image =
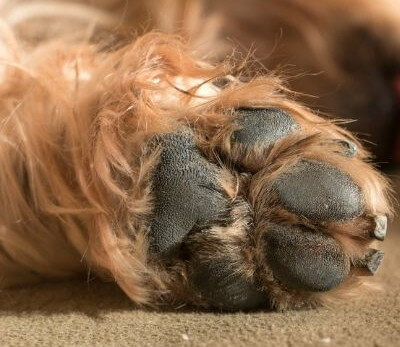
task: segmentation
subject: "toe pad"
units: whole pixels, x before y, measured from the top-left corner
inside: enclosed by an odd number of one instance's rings
[[[273,185],[273,189],[277,192],[280,203],[286,208],[292,212],[299,214],[313,220],[328,221],[332,220],[339,221],[352,219],[360,214],[363,208],[363,200],[361,190],[348,175],[342,172],[332,165],[327,163],[311,160],[302,160],[292,167],[286,172],[280,175]]]
[[[344,253],[339,244],[331,237],[323,233],[303,228],[291,226],[281,226],[275,225],[265,234],[266,246],[266,259],[274,274],[281,282],[291,287],[312,291],[327,291],[336,287],[343,281],[348,274],[350,269],[350,260]]]
[[[273,144],[280,139],[288,135],[294,131],[299,127],[293,118],[286,112],[277,108],[241,108],[237,110],[239,117],[238,123],[241,128],[233,133],[233,140],[238,143],[248,146],[257,145],[267,147]]]

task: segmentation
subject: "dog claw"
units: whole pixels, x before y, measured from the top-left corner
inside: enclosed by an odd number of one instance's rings
[[[372,249],[370,249],[364,258],[358,260],[355,265],[356,267],[361,269],[364,276],[370,276],[375,275],[384,257],[384,252],[380,250]]]
[[[387,218],[385,215],[375,216],[375,228],[373,231],[371,236],[375,238],[380,241],[382,241],[384,240],[386,236],[387,224]]]
[[[347,140],[339,140],[340,144],[344,147],[345,151],[345,155],[348,157],[354,157],[357,153],[358,149],[356,144],[354,142]]]

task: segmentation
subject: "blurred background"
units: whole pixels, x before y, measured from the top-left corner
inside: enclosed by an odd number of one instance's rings
[[[358,134],[375,157],[375,161],[385,170],[400,165],[400,0],[328,0],[320,1],[298,0],[75,0],[68,1],[56,0],[49,1],[29,0],[0,0],[0,10],[1,18],[12,25],[26,43],[33,46],[39,40],[51,38],[60,33],[84,32],[88,37],[96,31],[97,40],[110,45],[110,32],[115,41],[130,40],[134,34],[154,29],[182,34],[190,40],[195,54],[222,62],[227,56],[242,59],[248,56],[254,75],[267,71],[281,75],[300,101],[318,112],[337,118],[355,120],[344,125]],[[52,25],[43,26],[44,22]]]
[[[385,1],[357,0],[353,1],[327,0],[317,2],[304,0],[251,0],[249,1],[218,1],[218,7],[225,19],[224,35],[238,42],[241,50],[254,49],[254,56],[266,67],[288,77],[288,82],[291,89],[299,93],[298,98],[304,103],[317,111],[331,115],[335,118],[342,118],[356,120],[344,126],[356,132],[376,158],[381,167],[387,169],[400,163],[399,131],[400,101],[400,1]]]

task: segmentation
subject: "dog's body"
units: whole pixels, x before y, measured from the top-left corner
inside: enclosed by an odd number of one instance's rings
[[[358,285],[361,268],[374,274],[383,254],[370,248],[375,239],[382,240],[386,231],[385,218],[391,214],[386,181],[368,162],[368,154],[354,137],[331,121],[324,120],[290,99],[277,79],[271,76],[249,79],[226,65],[214,65],[193,58],[190,50],[175,37],[150,33],[121,48],[107,49],[85,42],[77,45],[77,37],[38,44],[20,54],[12,31],[3,29],[7,58],[3,65],[0,93],[1,114],[0,179],[0,268],[1,286],[6,287],[48,279],[66,278],[89,272],[115,281],[136,304],[151,305],[184,303],[230,310],[252,309],[271,305],[276,308],[304,307],[325,302],[339,293],[348,293]]]

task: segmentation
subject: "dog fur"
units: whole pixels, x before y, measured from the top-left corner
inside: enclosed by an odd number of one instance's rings
[[[276,223],[324,231],[340,244],[346,255],[356,262],[373,243],[370,233],[374,226],[374,216],[392,214],[387,180],[370,164],[370,157],[358,140],[335,121],[324,119],[293,100],[293,96],[274,74],[255,77],[247,75],[241,64],[228,61],[218,64],[198,59],[198,53],[177,36],[151,32],[127,42],[114,33],[112,40],[102,40],[103,28],[91,32],[89,41],[77,23],[77,32],[47,38],[18,35],[18,27],[28,23],[2,23],[1,33],[3,42],[0,93],[1,142],[0,149],[0,275],[2,288],[45,280],[56,280],[87,274],[115,281],[136,304],[150,306],[190,304],[206,308],[215,306],[192,285],[195,268],[217,258],[236,265],[234,271],[250,282],[259,284],[271,306],[278,309],[308,307],[328,302],[339,295],[359,294],[360,276],[354,269],[338,289],[324,293],[299,290],[288,287],[275,277],[265,258],[264,234]],[[229,222],[206,226],[207,232],[189,234],[184,242],[185,256],[175,255],[166,260],[150,252],[148,234],[155,203],[152,179],[160,159],[160,150],[149,145],[154,138],[177,132],[184,127],[192,130],[199,152],[210,162],[222,168],[219,179],[224,194],[230,201]],[[280,205],[271,190],[274,181],[304,158],[331,164],[349,176],[360,187],[364,201],[364,211],[352,220],[322,222],[300,217]],[[246,147],[230,141],[237,127],[237,108],[278,108],[290,114],[301,128],[301,132],[280,140],[270,148]],[[359,150],[353,158],[343,155],[342,140],[354,142]],[[30,23],[34,29],[39,23]]]
[[[77,0],[77,3],[95,5],[115,15],[116,21],[96,17],[106,26],[118,26],[120,32],[142,31],[146,28],[154,28],[165,32],[182,34],[191,40],[192,53],[203,57],[206,53],[208,60],[221,61],[234,50],[236,56],[243,58],[251,51],[253,59],[259,63],[253,63],[253,74],[257,75],[265,68],[286,78],[291,89],[298,93],[298,99],[308,106],[321,112],[345,119],[358,119],[359,121],[346,124],[346,128],[359,134],[382,165],[399,161],[398,154],[392,150],[399,142],[399,72],[400,58],[399,29],[400,7],[397,0],[385,0],[378,2],[371,0],[359,0],[350,2],[342,0],[327,0],[317,4],[304,0],[249,0],[226,1],[192,0],[127,1],[123,0],[97,1],[93,0]]]

